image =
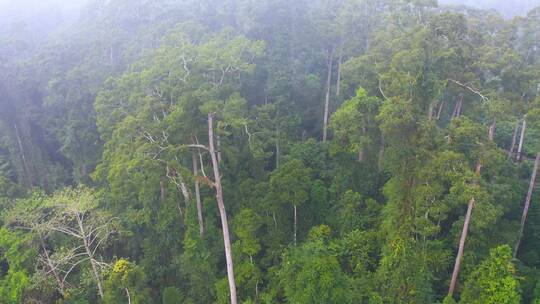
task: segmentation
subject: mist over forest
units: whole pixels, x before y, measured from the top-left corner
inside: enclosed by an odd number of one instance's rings
[[[519,1],[385,0],[0,0],[0,304],[93,304],[239,304],[536,304],[540,303],[540,198],[537,175],[540,164],[540,0]]]
[[[523,16],[532,9],[540,4],[540,0],[516,0],[512,1],[504,0],[442,0],[438,3],[445,5],[464,5],[477,8],[484,9],[494,9],[504,16],[507,17]]]

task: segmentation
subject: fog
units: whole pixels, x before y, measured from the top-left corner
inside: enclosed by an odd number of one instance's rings
[[[525,15],[528,11],[537,6],[540,5],[540,0],[512,0],[514,1],[506,0],[439,0],[439,4],[461,5],[465,5],[477,8],[486,9],[495,9],[504,16],[507,17],[521,16]]]
[[[37,37],[41,37],[55,30],[61,26],[69,23],[77,19],[81,8],[88,0],[0,0],[0,33],[12,30],[14,27],[21,28]]]

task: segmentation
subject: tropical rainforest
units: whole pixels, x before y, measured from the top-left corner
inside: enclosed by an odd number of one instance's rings
[[[508,20],[494,11],[440,5],[434,0],[96,0],[88,2],[74,22],[40,40],[37,34],[51,24],[13,24],[0,29],[0,303],[124,303],[203,304],[210,303],[375,304],[398,303],[490,304],[540,303],[540,200],[536,177],[540,160],[540,7]]]

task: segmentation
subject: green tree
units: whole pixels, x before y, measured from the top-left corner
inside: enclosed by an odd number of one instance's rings
[[[519,283],[516,277],[516,271],[512,261],[512,251],[510,247],[506,245],[492,249],[488,258],[481,263],[475,271],[471,273],[466,282],[461,295],[460,303],[521,303],[521,296],[519,290]]]

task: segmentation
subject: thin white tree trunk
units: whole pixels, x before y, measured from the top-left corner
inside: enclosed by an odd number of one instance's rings
[[[534,190],[538,168],[540,161],[540,152],[537,153],[532,174],[531,175],[529,187],[521,219],[520,228],[518,236],[518,240],[515,246],[513,256],[516,257],[520,244],[523,234],[526,220],[528,213],[532,196]]]
[[[208,128],[209,146],[214,176],[214,185],[216,193],[216,198],[221,219],[222,228],[224,243],[226,259],[228,279],[230,292],[231,304],[237,304],[236,284],[235,282],[233,262],[231,245],[228,222],[226,211],[223,198],[221,179],[219,168],[219,164],[214,145],[213,114],[208,114]]]
[[[510,148],[508,153],[508,157],[510,160],[513,156],[517,139],[517,135],[520,127],[520,121],[518,120],[515,127],[514,131]]]
[[[448,292],[448,296],[452,297],[454,292],[460,270],[464,249],[465,244],[467,237],[472,214],[476,198],[472,197],[469,202],[460,239],[458,251],[455,261],[455,263]],[[478,184],[480,178],[481,166],[480,160],[477,165],[475,174],[476,176],[474,183]]]
[[[82,241],[83,239],[83,243],[85,250],[85,252],[88,257],[90,261],[95,278],[98,289],[99,294],[102,299],[104,298],[104,293],[102,284],[101,280],[94,256],[89,244],[88,236],[85,231],[83,225],[81,218],[78,214],[77,219],[80,231],[80,235],[83,236]]]
[[[429,104],[427,116],[428,117],[428,121],[432,121],[433,117],[433,113],[436,101],[434,100]]]
[[[59,287],[59,290],[62,296],[65,296],[65,287],[63,282],[60,278],[60,277],[56,268],[53,264],[47,249],[46,250],[45,243],[40,234],[39,237],[40,241],[43,249],[47,265],[49,268],[49,270],[53,275]]]
[[[496,120],[494,119],[493,123],[490,125],[489,130],[488,138],[490,142],[493,142],[494,140],[494,136],[496,128]]]
[[[323,128],[323,142],[327,142],[327,130],[328,126],[329,110],[330,99],[331,81],[332,77],[333,59],[333,55],[334,51],[333,49],[328,53],[327,64],[327,77],[326,86],[325,105],[324,109]]]
[[[463,94],[461,94],[460,93],[459,98],[455,106],[453,111],[452,118],[459,118],[461,114],[461,110],[463,101]]]
[[[297,244],[297,206],[295,205],[293,205],[294,213],[294,227],[293,242],[296,247]]]
[[[126,294],[128,300],[128,304],[131,304],[131,300],[130,293],[128,288],[125,288]]]
[[[195,185],[195,190],[196,204],[197,212],[199,227],[200,236],[203,237],[204,233],[204,224],[202,210],[202,205],[200,193],[199,173],[198,166],[198,158],[195,152],[193,152],[192,155],[193,172],[195,181],[194,183]]]
[[[21,158],[26,176],[27,182],[29,187],[33,187],[33,173],[26,158],[26,154],[22,141],[19,130],[16,124],[14,124],[14,129]]]
[[[275,163],[276,169],[279,168],[280,149],[280,144],[279,146],[280,141],[280,137],[279,124],[278,127],[276,129],[276,133],[275,148],[276,152],[275,159]]]
[[[342,64],[343,56],[341,53],[338,59],[337,72],[336,89],[336,96],[340,96],[341,72],[341,68]]]
[[[522,123],[521,133],[519,142],[518,146],[517,157],[516,156],[517,161],[521,161],[522,159],[522,151],[524,140],[526,128],[526,117],[524,117]]]
[[[444,107],[445,103],[445,99],[443,99],[439,106],[438,113],[437,111],[437,116],[436,118],[437,120],[440,119],[440,116]]]
[[[221,143],[220,136],[217,136],[216,144],[217,148],[217,155],[218,163],[221,163],[222,161],[221,147]]]

